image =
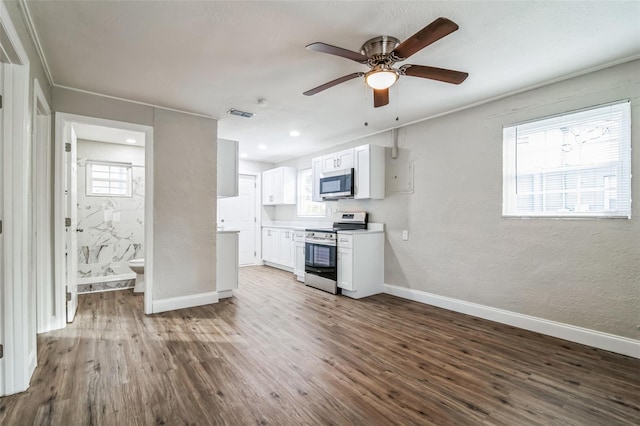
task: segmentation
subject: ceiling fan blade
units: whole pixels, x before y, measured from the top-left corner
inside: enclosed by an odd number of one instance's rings
[[[359,53],[324,43],[320,42],[316,42],[306,46],[307,49],[313,50],[318,52],[325,53],[338,56],[352,60],[361,63],[367,63],[368,59],[367,57]]]
[[[408,64],[400,67],[399,72],[404,75],[425,78],[455,84],[460,84],[468,77],[469,73],[452,70],[427,66],[413,65]]]
[[[382,89],[378,90],[374,89],[374,107],[376,108],[384,106],[388,104],[389,102],[389,90],[388,88],[386,89]]]
[[[304,95],[309,96],[313,95],[339,84],[364,75],[361,71],[357,73],[353,73],[339,78],[331,81],[309,90],[303,93]]]
[[[457,24],[447,18],[439,17],[431,23],[396,47],[392,53],[397,59],[399,61],[405,60],[420,50],[435,42],[453,32],[459,28]]]

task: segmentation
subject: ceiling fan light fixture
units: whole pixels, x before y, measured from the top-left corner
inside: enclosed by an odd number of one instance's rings
[[[375,90],[379,90],[386,89],[390,87],[397,81],[398,77],[398,73],[394,70],[390,68],[381,66],[377,66],[365,75],[365,80],[368,86]]]

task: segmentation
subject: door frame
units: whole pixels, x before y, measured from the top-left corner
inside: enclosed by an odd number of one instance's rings
[[[33,240],[33,244],[31,260],[31,270],[34,271],[36,282],[36,300],[32,302],[36,305],[37,322],[37,333],[44,333],[55,329],[56,319],[53,304],[54,283],[53,276],[53,243],[52,216],[53,208],[51,192],[53,181],[51,133],[52,127],[51,110],[38,79],[34,79],[33,88],[32,111],[32,177],[35,190],[33,194],[33,221],[35,233]]]
[[[65,256],[65,214],[64,179],[64,158],[65,154],[64,143],[65,128],[74,124],[82,124],[115,128],[145,133],[145,235],[144,239],[145,249],[145,271],[144,310],[145,314],[151,314],[153,310],[152,302],[153,280],[153,159],[153,127],[149,126],[105,119],[60,112],[55,112],[55,162],[54,213],[55,271],[55,300],[56,312],[64,312],[66,303],[65,280],[66,267]]]
[[[29,261],[28,256],[30,232],[28,228],[29,202],[28,185],[30,130],[29,110],[30,70],[30,62],[4,2],[0,2],[0,66],[3,66],[3,107],[1,111],[3,124],[0,148],[3,152],[2,177],[2,205],[1,218],[3,222],[2,279],[0,286],[0,304],[3,312],[0,316],[4,357],[0,359],[0,395],[6,395],[26,390],[36,365],[36,353],[29,353],[29,343],[35,336],[29,336],[29,316],[31,312],[35,317],[35,305],[29,310],[28,299]]]

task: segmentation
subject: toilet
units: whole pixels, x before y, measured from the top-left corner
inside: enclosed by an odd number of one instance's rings
[[[144,293],[144,258],[139,258],[137,259],[133,259],[129,260],[128,265],[129,267],[136,275],[135,285],[133,291],[135,293]]]

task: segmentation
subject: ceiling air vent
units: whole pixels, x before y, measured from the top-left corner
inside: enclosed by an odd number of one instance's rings
[[[247,112],[241,111],[233,108],[226,112],[228,113],[228,114],[246,118],[252,118],[254,115],[254,113]]]

